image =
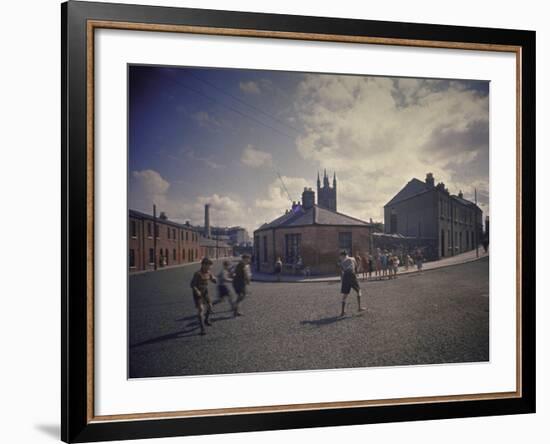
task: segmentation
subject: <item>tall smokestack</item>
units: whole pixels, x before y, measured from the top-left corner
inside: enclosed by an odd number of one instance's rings
[[[205,237],[210,238],[211,236],[210,220],[209,213],[210,204],[205,204],[204,224],[205,225],[204,229],[204,233]]]

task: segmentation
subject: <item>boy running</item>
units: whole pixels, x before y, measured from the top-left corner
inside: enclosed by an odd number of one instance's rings
[[[349,256],[344,249],[340,254],[340,266],[342,270],[342,282],[341,286],[342,304],[341,317],[345,316],[346,301],[351,289],[354,289],[357,294],[358,310],[360,313],[366,309],[361,306],[361,290],[356,276],[357,266],[355,259]]]
[[[190,286],[191,286],[200,326],[200,334],[205,335],[205,324],[209,326],[211,325],[209,317],[212,311],[212,306],[210,298],[208,294],[208,285],[209,281],[216,283],[216,279],[211,274],[210,269],[213,263],[209,258],[203,258],[201,262],[201,266],[200,270],[194,273]],[[206,314],[205,311],[205,305],[206,307]]]
[[[239,310],[239,304],[243,301],[247,294],[247,287],[250,283],[251,279],[250,262],[250,256],[247,254],[242,254],[241,259],[237,265],[234,272],[233,283],[233,287],[237,295],[236,301],[234,305],[234,317],[241,316],[243,315]]]
[[[230,261],[224,261],[222,265],[222,269],[218,275],[217,279],[217,283],[218,299],[213,303],[216,304],[221,303],[226,297],[233,311],[233,303],[230,290],[228,284],[233,281],[231,280]]]

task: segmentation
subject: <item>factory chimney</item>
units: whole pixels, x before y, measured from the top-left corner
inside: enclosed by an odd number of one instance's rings
[[[204,235],[206,238],[210,238],[211,236],[210,218],[209,214],[210,204],[205,204],[204,223]]]

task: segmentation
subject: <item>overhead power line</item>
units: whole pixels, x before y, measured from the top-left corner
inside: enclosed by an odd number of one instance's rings
[[[254,105],[238,97],[231,93],[226,91],[209,81],[197,76],[191,72],[187,73],[192,76],[192,77],[206,84],[229,97],[242,104],[249,107],[258,112],[272,119],[283,126],[296,132],[300,134],[300,130],[292,126],[286,122]]]
[[[294,141],[295,137],[290,135],[283,131],[253,117],[208,95],[201,91],[182,83],[179,81],[169,76],[165,76],[167,78],[181,87],[189,90],[205,97],[213,102],[234,112],[257,123],[282,135]]]

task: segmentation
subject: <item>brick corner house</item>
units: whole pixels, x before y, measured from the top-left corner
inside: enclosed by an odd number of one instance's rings
[[[299,257],[312,274],[331,274],[338,271],[339,252],[344,249],[350,254],[364,254],[371,251],[372,247],[371,233],[376,230],[376,225],[338,212],[336,198],[336,178],[333,179],[333,188],[329,187],[328,179],[325,172],[323,189],[318,178],[318,189],[323,195],[315,205],[315,192],[310,188],[305,188],[302,194],[302,203],[296,203],[280,217],[259,227],[254,233],[254,261],[255,269],[262,272],[273,272],[275,261],[280,257],[286,269],[296,263]]]

